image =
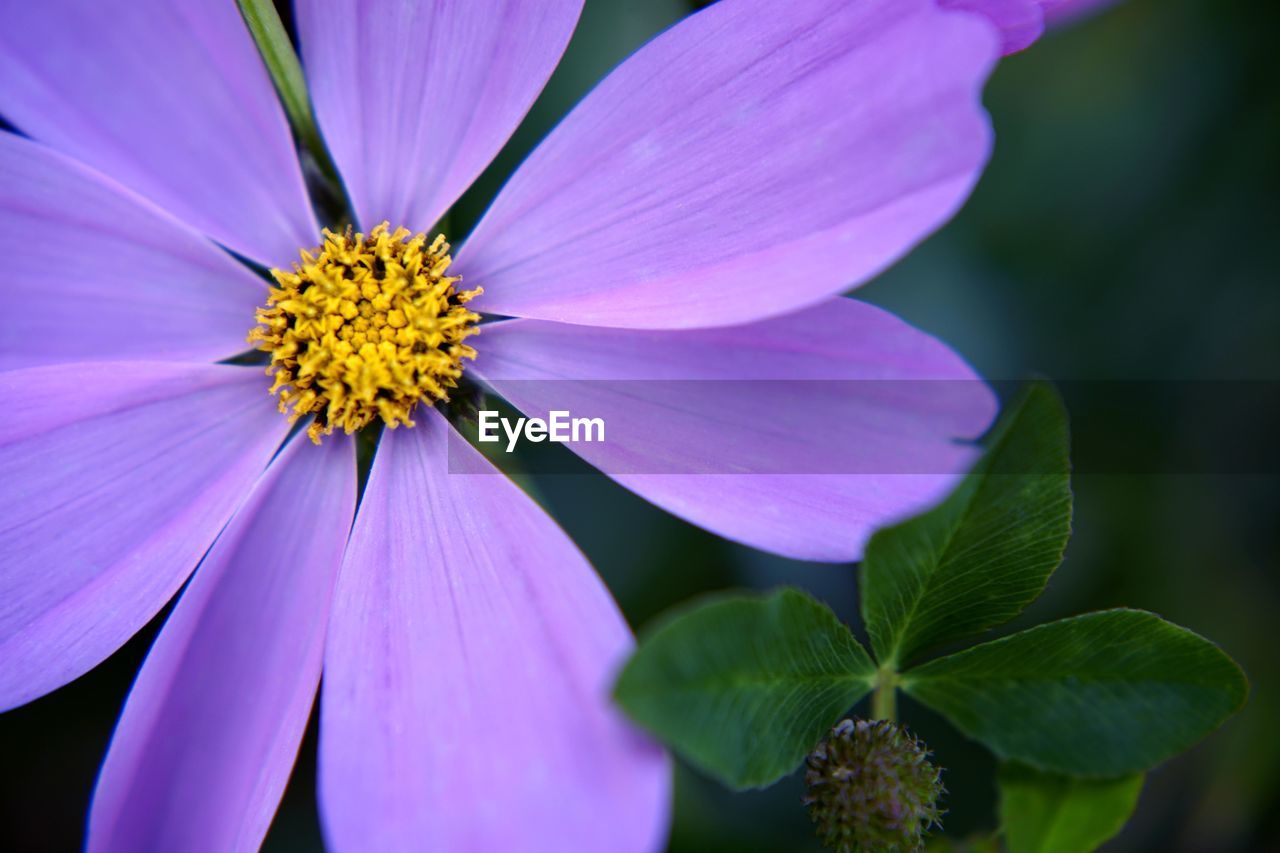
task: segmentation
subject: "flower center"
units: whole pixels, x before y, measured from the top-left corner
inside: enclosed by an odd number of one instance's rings
[[[315,444],[338,427],[350,434],[381,417],[388,427],[415,425],[410,415],[414,405],[445,400],[463,372],[462,358],[475,359],[476,352],[463,341],[478,332],[479,315],[464,306],[483,290],[455,290],[460,277],[445,275],[452,260],[443,234],[428,243],[426,235],[399,228],[391,232],[386,221],[367,234],[324,230],[324,244],[310,252],[304,250],[293,271],[271,270],[278,286],[271,289],[266,306],[256,312],[257,325],[247,339],[272,356],[267,372],[275,377],[269,392],[279,394],[279,408],[293,420],[312,413],[316,419],[306,432]]]

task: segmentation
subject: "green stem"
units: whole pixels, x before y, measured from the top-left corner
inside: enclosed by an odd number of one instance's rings
[[[325,177],[341,189],[338,175],[315,122],[301,66],[287,32],[271,0],[237,0],[240,11],[257,46],[277,91],[298,144],[310,154]]]
[[[876,684],[872,700],[872,715],[874,719],[896,722],[896,692],[898,681],[896,672],[892,669],[881,668],[877,671]]]

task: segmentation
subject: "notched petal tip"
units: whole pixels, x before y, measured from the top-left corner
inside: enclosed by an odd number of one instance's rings
[[[589,94],[517,171],[458,255],[459,269],[487,286],[486,309],[497,313],[583,324],[643,328],[693,328],[743,323],[796,310],[867,280],[950,217],[968,194],[990,154],[990,124],[980,103],[982,86],[999,53],[992,27],[972,16],[942,10],[931,0],[791,3],[785,16],[764,0],[725,0],[685,20],[638,51]]]

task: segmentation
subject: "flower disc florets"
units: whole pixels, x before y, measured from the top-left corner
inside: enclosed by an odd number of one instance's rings
[[[939,823],[938,800],[942,794],[941,771],[928,761],[928,751],[918,739],[890,721],[842,720],[807,758],[805,801],[823,844],[840,853],[860,851],[889,851],[893,853],[923,850],[923,837],[929,828]]]
[[[390,427],[415,425],[410,416],[414,405],[445,400],[463,372],[462,359],[474,359],[476,352],[463,341],[478,332],[479,315],[464,306],[482,290],[459,291],[455,287],[461,277],[445,275],[451,263],[450,247],[442,234],[428,245],[426,236],[400,228],[391,233],[385,221],[366,236],[349,227],[343,232],[323,231],[324,244],[311,252],[303,251],[292,272],[271,270],[278,286],[271,289],[266,306],[256,312],[257,327],[250,332],[248,340],[272,356],[267,372],[275,375],[270,391],[280,395],[279,408],[294,420],[309,413],[316,416],[307,433],[315,443],[338,427],[351,434],[380,417]]]

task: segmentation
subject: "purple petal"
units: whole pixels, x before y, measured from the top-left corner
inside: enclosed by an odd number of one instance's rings
[[[975,12],[986,16],[1001,33],[1003,53],[1007,55],[1024,49],[1032,44],[1042,35],[1044,28],[1044,15],[1042,7],[1046,5],[1045,0],[938,0],[943,7]]]
[[[109,175],[230,248],[271,266],[295,261],[299,247],[315,245],[318,235],[287,124],[275,91],[235,3],[174,0],[130,0],[126,2],[83,2],[79,0],[42,0],[38,2],[5,2],[0,10],[0,113],[25,133]]]
[[[987,159],[991,132],[978,98],[997,51],[991,28],[975,16],[941,11],[932,0],[809,0],[779,5],[771,0],[723,0],[672,28],[635,54],[595,89],[522,165],[459,253],[458,268],[470,284],[487,289],[480,310],[563,322],[645,328],[688,328],[742,323],[798,309],[868,280],[948,218],[966,197]]]
[[[1062,24],[1099,10],[1104,6],[1112,4],[1116,0],[939,0],[941,5],[948,8],[972,11],[986,16],[1000,32],[1005,55],[1023,50],[1040,38],[1046,27]]]
[[[941,343],[880,309],[848,299],[835,299],[807,311],[748,326],[688,331],[619,330],[515,320],[488,326],[478,340],[475,373],[524,412],[545,418],[552,409],[605,420],[605,442],[569,444],[572,449],[623,485],[673,513],[731,539],[799,559],[839,561],[858,559],[866,540],[877,527],[920,510],[943,496],[975,458],[975,449],[956,440],[974,438],[988,428],[996,407],[991,392],[958,356]]]
[[[638,851],[655,849],[666,835],[670,772],[662,752],[627,726],[608,699],[613,673],[632,647],[631,635],[602,583],[566,536],[530,499],[474,452],[465,461],[478,474],[449,474],[445,447],[450,428],[437,413],[427,409],[416,428],[384,433],[338,582],[326,654],[321,707],[320,792],[327,837],[334,850],[403,850]]]
[[[0,371],[46,363],[112,359],[218,360],[246,350],[245,336],[266,291],[260,279],[218,247],[142,199],[99,174],[43,146],[14,135],[0,132],[0,231],[7,246],[3,290],[5,309],[0,315]]]
[[[17,706],[61,686],[97,665],[150,619],[181,586],[283,439],[288,426],[266,393],[267,381],[257,368],[207,365],[139,363],[95,363],[32,368],[0,374],[0,513],[0,710]]]
[[[581,10],[582,0],[470,0],[454,3],[404,2],[393,4],[359,0],[300,0],[296,5],[302,53],[317,117],[362,223],[369,227],[383,220],[417,230],[428,230],[492,159],[520,122],[561,57]]]
[[[334,582],[355,510],[355,464],[352,441],[334,436],[318,449],[299,436],[277,457],[205,558],[150,652],[131,691],[100,775],[89,821],[88,850],[256,850],[262,842],[293,765],[320,677],[324,638]]]

